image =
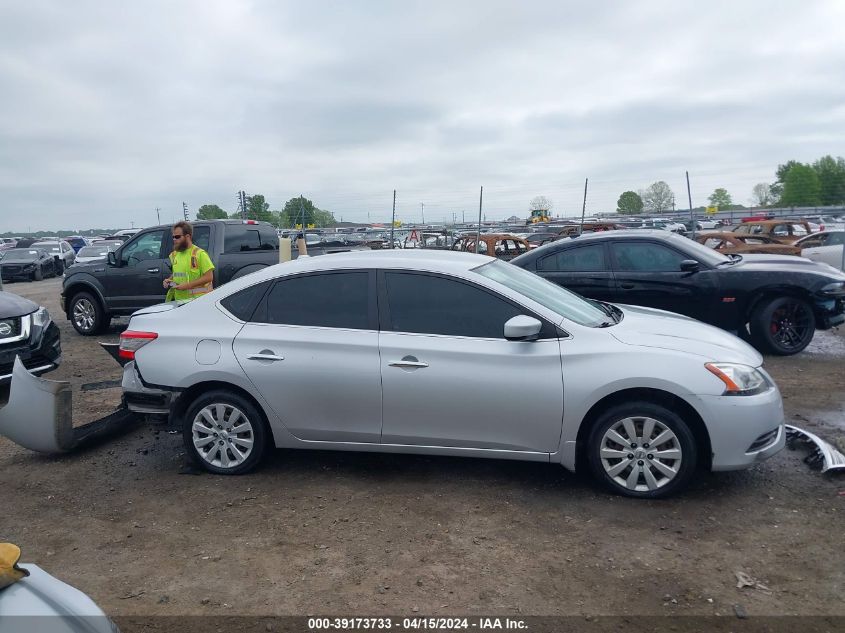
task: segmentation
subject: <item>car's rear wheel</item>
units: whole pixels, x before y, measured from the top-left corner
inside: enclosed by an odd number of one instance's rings
[[[63,260],[59,259],[55,261],[55,267],[56,275],[62,275],[64,271],[64,264]]]
[[[805,301],[796,297],[786,296],[763,302],[754,309],[750,321],[752,339],[756,347],[762,351],[778,355],[793,355],[805,349],[815,334],[815,318],[811,306]]]
[[[98,300],[90,294],[85,292],[81,292],[73,296],[70,306],[70,315],[72,324],[75,330],[79,333],[86,336],[94,335],[102,332],[108,327],[110,320],[105,314],[103,309]]]
[[[263,418],[253,403],[237,393],[221,390],[216,390],[200,396],[190,404],[184,417],[183,428],[183,439],[187,452],[198,465],[212,473],[231,475],[243,474],[255,468],[260,461],[266,448],[268,435]]]
[[[694,437],[689,427],[678,414],[662,406],[643,401],[637,401],[610,408],[599,416],[590,432],[587,448],[589,466],[595,478],[616,493],[630,497],[657,498],[668,496],[685,488],[694,474],[698,457]]]
[[[33,273],[33,281],[41,281],[43,278],[43,272],[41,267],[39,266],[38,265]]]

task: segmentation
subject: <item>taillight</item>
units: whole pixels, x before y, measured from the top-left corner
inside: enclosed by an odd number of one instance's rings
[[[157,338],[158,334],[153,332],[131,331],[127,330],[121,334],[119,348],[119,357],[130,360],[134,360],[136,352],[145,345],[151,342]]]

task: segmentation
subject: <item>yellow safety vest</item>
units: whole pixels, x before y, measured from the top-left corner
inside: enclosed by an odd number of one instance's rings
[[[177,284],[195,281],[203,274],[200,268],[199,261],[201,255],[208,257],[207,253],[198,247],[192,246],[189,261],[177,251],[171,252],[169,257],[173,271],[172,280]],[[212,290],[214,286],[210,283],[206,285],[188,290],[178,290],[172,288],[167,291],[166,301],[191,300],[208,293]]]

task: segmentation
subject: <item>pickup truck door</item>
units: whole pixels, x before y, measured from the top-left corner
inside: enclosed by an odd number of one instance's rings
[[[125,313],[164,301],[166,292],[163,286],[163,279],[168,275],[167,262],[167,254],[165,250],[165,229],[157,229],[139,233],[116,252],[118,266],[108,266],[103,281],[105,300],[109,309]]]

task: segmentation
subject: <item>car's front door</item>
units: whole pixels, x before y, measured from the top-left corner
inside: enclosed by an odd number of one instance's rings
[[[681,271],[681,262],[691,257],[657,242],[633,241],[613,241],[610,245],[612,263],[616,281],[616,299],[618,303],[639,305],[671,311],[706,321],[710,319],[717,288],[717,281],[715,273],[704,266],[697,272]]]
[[[264,397],[290,433],[301,440],[322,441],[379,443],[381,430],[381,391],[374,273],[367,271],[335,271],[282,278],[273,284],[251,318],[234,340],[234,352],[244,372]]]
[[[379,288],[381,374],[383,393],[383,420],[382,443],[387,444],[549,452],[557,450],[562,426],[563,390],[559,342],[554,327],[547,323],[539,340],[528,342],[507,341],[503,335],[506,320],[528,311],[486,289],[464,281],[440,275],[411,272],[388,271],[380,273]]]
[[[165,229],[158,229],[139,234],[129,241],[117,252],[118,266],[108,266],[108,273],[103,279],[106,301],[110,309],[126,312],[132,311],[164,301],[166,292],[163,286],[163,280],[168,274],[167,266],[168,261],[164,246],[165,240]]]
[[[616,290],[614,275],[607,261],[604,244],[596,243],[569,248],[563,248],[538,259],[536,263],[537,274],[558,285],[586,297],[603,301],[614,301]]]

